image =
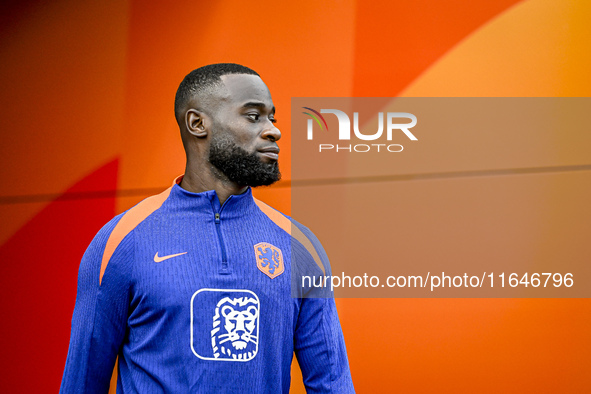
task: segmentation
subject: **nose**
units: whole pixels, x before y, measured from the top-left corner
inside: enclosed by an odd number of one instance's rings
[[[271,140],[273,143],[281,138],[281,133],[279,129],[272,123],[269,123],[268,127],[264,130],[262,134],[262,138]]]

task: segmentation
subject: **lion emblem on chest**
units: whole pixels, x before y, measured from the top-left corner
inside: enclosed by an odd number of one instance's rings
[[[268,243],[262,242],[254,245],[257,267],[264,273],[272,279],[284,272],[284,264],[281,250],[277,247]]]
[[[239,361],[248,361],[255,357],[258,349],[258,334],[259,304],[257,299],[245,296],[237,298],[224,297],[217,303],[213,319],[213,328],[211,332],[212,337],[211,339],[214,356],[217,359],[229,359]]]

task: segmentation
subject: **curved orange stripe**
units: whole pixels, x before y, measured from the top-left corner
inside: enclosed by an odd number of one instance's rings
[[[253,199],[261,211],[269,217],[272,221],[298,241],[305,247],[312,256],[314,260],[325,275],[326,273],[324,266],[319,256],[310,240],[305,236],[297,226],[293,225],[289,219],[273,208],[259,200],[255,198]]]
[[[272,221],[289,234],[291,235],[292,224],[290,220],[282,214],[273,208],[259,200],[255,198],[253,198],[255,202],[261,211],[267,215]]]
[[[109,260],[124,237],[152,213],[161,207],[163,203],[168,197],[172,188],[172,186],[160,194],[147,198],[131,209],[122,217],[113,230],[106,244],[102,259],[99,281],[99,285],[100,285]]]

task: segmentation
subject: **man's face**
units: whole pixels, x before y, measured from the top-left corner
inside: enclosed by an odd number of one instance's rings
[[[229,74],[221,77],[226,89],[220,89],[219,99],[216,113],[212,117],[211,138],[209,152],[209,162],[219,170],[231,181],[241,186],[254,186],[269,185],[280,179],[280,173],[278,167],[278,157],[279,149],[276,143],[281,137],[280,131],[274,126],[274,117],[275,109],[269,92],[266,86],[260,78],[254,75],[240,74]]]

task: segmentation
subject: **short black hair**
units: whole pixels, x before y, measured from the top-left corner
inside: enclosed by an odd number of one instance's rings
[[[212,87],[221,83],[221,76],[229,74],[247,74],[259,76],[259,74],[250,68],[238,64],[230,63],[220,63],[203,66],[188,73],[180,84],[175,97],[175,116],[178,116],[191,98],[204,93],[211,89]]]

